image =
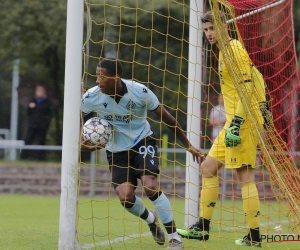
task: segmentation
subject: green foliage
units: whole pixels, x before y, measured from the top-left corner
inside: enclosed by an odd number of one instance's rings
[[[66,24],[66,1],[55,0],[53,1],[31,1],[29,0],[19,1],[1,0],[0,16],[1,14],[0,27],[1,38],[0,41],[0,73],[1,77],[5,82],[5,86],[1,83],[1,89],[11,93],[11,87],[8,83],[11,81],[12,63],[15,58],[20,58],[20,88],[34,88],[34,84],[38,81],[45,83],[50,92],[50,96],[56,109],[54,113],[53,132],[50,144],[61,144],[62,124],[63,89],[64,69],[65,36]],[[24,116],[24,110],[20,110],[19,126],[24,128],[22,111]],[[0,127],[9,128],[8,124],[1,119],[0,122]],[[3,110],[5,116],[9,115],[9,106]],[[27,78],[26,85],[23,81]],[[18,95],[22,95],[21,91]],[[22,137],[21,132],[19,137]]]

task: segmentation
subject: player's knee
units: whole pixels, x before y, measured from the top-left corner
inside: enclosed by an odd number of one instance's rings
[[[207,167],[206,160],[204,160],[200,165],[200,171],[202,174],[206,172],[207,172]]]
[[[145,192],[148,197],[152,197],[158,190],[159,189],[158,187],[157,178],[154,176],[149,177],[151,178],[147,178],[143,180],[143,184]]]
[[[212,164],[213,163],[206,160],[205,160],[201,163],[200,167],[200,171],[202,175],[202,177],[206,178],[210,178],[216,176],[217,172],[217,167]]]
[[[126,200],[121,200],[120,198],[120,201],[121,205],[125,208],[129,208],[133,207],[134,203],[135,203],[135,199],[129,200],[124,199]]]
[[[153,189],[155,188],[153,187],[148,188],[150,187],[144,187],[145,192],[148,198],[149,198],[155,195],[158,191],[157,189]]]
[[[122,205],[125,207],[127,207],[126,203],[132,203],[132,202],[134,199],[134,192],[130,189],[126,188],[122,186],[120,186],[116,188],[116,192]]]

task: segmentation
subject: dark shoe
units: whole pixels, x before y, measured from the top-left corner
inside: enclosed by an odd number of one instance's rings
[[[197,223],[193,225],[188,229],[184,230],[185,229],[177,229],[177,233],[181,236],[185,238],[193,239],[197,239],[203,241],[205,241],[209,239],[209,231],[207,230],[203,230],[203,228],[200,228],[200,227],[199,223]]]
[[[239,239],[235,241],[236,245],[245,246],[260,247],[261,247],[261,244],[260,239],[257,241],[251,241],[249,237],[249,234],[247,235],[242,239]]]
[[[179,241],[175,239],[169,241],[169,246],[165,249],[183,249],[184,247],[183,242]]]
[[[153,223],[148,224],[154,240],[155,240],[157,244],[162,245],[164,245],[165,241],[165,237],[164,232],[159,225],[157,215],[155,211],[148,211],[151,212],[153,214],[155,219]]]

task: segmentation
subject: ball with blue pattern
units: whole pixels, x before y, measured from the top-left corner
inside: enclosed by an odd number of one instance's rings
[[[83,127],[83,135],[82,133],[83,140],[87,140],[90,139],[89,144],[94,145],[100,143],[104,145],[106,145],[109,140],[110,137],[112,132],[112,128],[110,124],[104,119],[98,117],[94,117],[86,121]]]

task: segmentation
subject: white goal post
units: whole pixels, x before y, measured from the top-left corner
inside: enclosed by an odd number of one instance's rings
[[[199,134],[201,130],[201,126],[200,122],[201,118],[201,96],[202,66],[202,48],[203,34],[201,26],[201,16],[203,12],[203,7],[204,5],[203,0],[190,0],[190,15],[189,38],[189,51],[188,82],[188,96],[187,119],[187,135],[190,141],[195,147],[200,148],[200,139]],[[187,228],[198,220],[199,207],[199,194],[200,190],[199,183],[199,165],[197,162],[193,162],[193,157],[188,151],[186,154],[186,174],[185,197],[185,227]]]
[[[66,44],[65,78],[64,101],[63,132],[62,157],[61,184],[60,216],[59,223],[59,231],[58,250],[67,250],[80,249],[76,239],[76,213],[77,197],[78,175],[79,153],[80,112],[82,65],[83,28],[84,4],[84,0],[69,0],[67,7],[67,21]]]

